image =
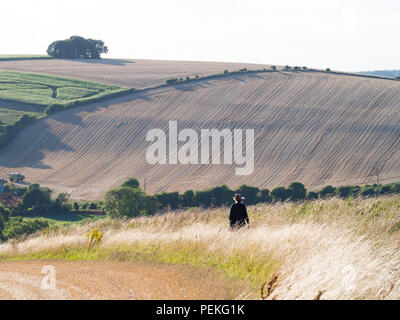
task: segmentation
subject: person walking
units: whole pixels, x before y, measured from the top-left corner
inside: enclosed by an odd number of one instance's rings
[[[230,228],[231,230],[236,229],[238,229],[245,226],[249,224],[249,220],[246,207],[245,206],[242,202],[245,199],[239,194],[235,194],[234,198],[232,199],[236,202],[235,203],[231,205],[229,218],[230,222]]]

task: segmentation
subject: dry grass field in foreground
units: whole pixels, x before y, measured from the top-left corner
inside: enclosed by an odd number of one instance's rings
[[[182,265],[211,268],[221,272],[235,281],[248,283],[252,289],[248,291],[244,285],[241,292],[235,291],[237,298],[260,298],[260,289],[264,283],[269,283],[270,293],[267,299],[314,299],[317,295],[322,299],[400,299],[400,256],[399,252],[400,228],[400,201],[397,196],[372,199],[334,199],[294,204],[287,203],[271,205],[261,205],[249,207],[251,228],[235,232],[227,231],[227,207],[207,210],[194,209],[178,213],[173,212],[153,217],[143,217],[124,221],[114,220],[103,220],[80,226],[73,226],[53,229],[20,242],[5,243],[0,245],[0,255],[3,260],[14,260],[16,266],[28,259],[95,260],[121,262],[131,261],[139,263],[161,263],[169,265]],[[90,250],[86,250],[86,232],[96,228],[104,232],[103,240]],[[221,293],[210,287],[209,296],[225,298]],[[185,278],[181,287],[190,286],[190,279]],[[268,291],[268,286],[264,286],[264,296]]]
[[[309,190],[316,189],[326,185],[361,184],[375,182],[377,173],[382,184],[400,181],[400,82],[318,72],[270,72],[265,73],[232,75],[145,91],[103,102],[76,108],[47,117],[26,128],[0,153],[0,176],[7,176],[9,172],[22,172],[29,181],[39,183],[58,192],[67,192],[77,199],[101,199],[106,191],[121,184],[129,176],[138,178],[141,182],[147,177],[147,192],[199,190],[223,184],[233,188],[246,184],[270,189],[297,181],[304,183]],[[168,120],[177,120],[179,129],[192,128],[199,134],[201,129],[255,129],[255,168],[252,174],[247,176],[236,176],[235,171],[236,165],[150,165],[146,160],[146,152],[151,143],[145,140],[149,129],[159,128],[168,133]]]
[[[32,60],[10,61],[0,61],[0,69],[36,73],[41,73],[46,74],[99,82],[133,88],[137,88],[152,87],[157,85],[164,84],[167,79],[178,77],[186,78],[188,76],[192,78],[196,76],[203,76],[221,73],[226,69],[230,71],[236,71],[243,68],[254,69],[268,68],[268,65],[261,65],[245,63],[213,62],[150,60],[137,59],[133,60],[127,59],[119,59],[81,60],[77,59],[73,60],[52,59],[50,60]]]

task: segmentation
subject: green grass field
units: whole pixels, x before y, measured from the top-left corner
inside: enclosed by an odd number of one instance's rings
[[[73,104],[81,102],[89,103],[103,98],[130,90],[125,88],[104,84],[74,79],[35,74],[0,70],[0,122],[9,125],[14,123],[21,115],[26,114],[40,118],[46,115],[45,110],[49,105],[60,105],[66,107]]]
[[[10,125],[16,122],[21,116],[25,114],[36,117],[37,119],[41,118],[45,116],[45,113],[41,112],[35,112],[20,110],[11,109],[5,108],[1,108],[0,106],[0,120],[3,124]]]
[[[97,83],[65,78],[43,75],[0,70],[0,99],[37,105],[42,108],[52,104],[66,104],[84,98],[95,98],[120,91],[126,90],[120,87]],[[43,111],[39,109],[37,111]]]
[[[56,225],[66,225],[78,222],[84,222],[88,220],[94,220],[103,219],[107,217],[106,215],[101,216],[89,213],[76,213],[72,212],[71,214],[57,215],[48,215],[44,216],[40,215],[33,215],[29,217],[24,217],[24,220],[32,220],[36,218],[42,218],[46,220],[51,224]]]

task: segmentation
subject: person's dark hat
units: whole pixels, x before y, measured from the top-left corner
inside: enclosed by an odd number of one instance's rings
[[[244,197],[243,197],[239,194],[234,194],[236,195],[232,198],[236,201],[241,201],[245,199]]]

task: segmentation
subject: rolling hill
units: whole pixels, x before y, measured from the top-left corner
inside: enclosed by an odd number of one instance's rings
[[[147,60],[139,59],[133,60],[125,59],[73,60],[49,59],[51,60],[36,60],[0,61],[0,69],[25,72],[49,74],[54,76],[69,77],[79,79],[99,82],[131,88],[138,88],[151,87],[162,84],[167,80],[174,77],[193,77],[197,75],[202,76],[210,75],[220,73],[226,69],[230,71],[235,71],[242,68],[257,69],[266,67],[266,65],[262,65],[243,63],[207,62],[179,61]]]
[[[243,183],[260,187],[270,188],[296,181],[303,182],[310,190],[328,184],[372,183],[379,177],[379,182],[392,182],[400,180],[400,83],[389,80],[322,72],[278,72],[232,75],[216,79],[202,80],[155,89],[151,89],[114,99],[65,111],[40,120],[22,131],[0,154],[0,177],[12,171],[20,171],[31,181],[45,185],[59,192],[70,192],[73,198],[100,199],[107,190],[120,184],[129,176],[135,176],[142,182],[146,176],[148,192],[200,189],[222,184],[226,184],[233,188]],[[229,128],[255,129],[255,168],[253,174],[246,176],[235,176],[235,165],[151,165],[147,163],[145,154],[150,143],[146,141],[146,133],[152,128],[161,128],[167,132],[168,120],[177,120],[179,129],[188,128],[196,129]]]
[[[389,77],[399,77],[400,75],[400,70],[377,70],[373,71],[365,71],[360,73],[366,74],[382,76]]]

